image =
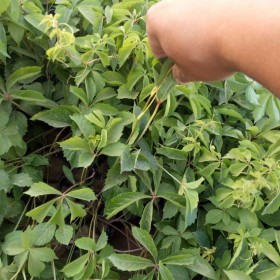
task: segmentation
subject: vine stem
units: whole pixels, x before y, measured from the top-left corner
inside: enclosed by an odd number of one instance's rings
[[[146,132],[154,118],[158,111],[159,107],[161,103],[159,100],[158,100],[155,108],[152,115],[151,116],[143,131],[139,137],[138,138],[135,144],[137,145],[138,143],[142,138]]]

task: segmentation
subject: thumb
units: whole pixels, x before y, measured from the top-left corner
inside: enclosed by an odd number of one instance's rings
[[[173,67],[172,71],[174,79],[179,83],[185,83],[190,81],[187,76],[185,72],[181,70],[179,66],[175,64]]]

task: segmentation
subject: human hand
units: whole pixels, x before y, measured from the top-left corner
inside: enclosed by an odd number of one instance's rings
[[[147,32],[150,45],[153,52],[157,57],[169,57],[174,61],[173,74],[176,80],[180,82],[201,81],[210,81],[223,79],[234,73],[234,68],[224,54],[223,45],[223,35],[224,23],[222,17],[223,10],[227,1],[215,0],[164,0],[153,6],[149,9],[147,16]]]

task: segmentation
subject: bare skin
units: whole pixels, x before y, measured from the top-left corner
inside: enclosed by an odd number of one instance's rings
[[[147,33],[152,50],[157,57],[170,57],[174,62],[173,75],[179,82],[202,81],[211,81],[224,79],[237,71],[243,72],[263,85],[280,98],[280,0],[199,0],[164,0],[150,8],[147,15]]]

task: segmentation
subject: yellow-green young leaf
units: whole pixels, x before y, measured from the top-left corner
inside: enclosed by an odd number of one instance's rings
[[[180,254],[168,257],[160,261],[164,264],[180,266],[188,266],[193,264],[194,262],[195,257],[191,254],[187,254],[188,253],[184,254]]]
[[[120,270],[125,271],[134,271],[143,270],[149,267],[153,267],[154,265],[150,260],[140,257],[127,254],[121,254],[119,255],[115,254],[108,257],[111,262],[112,262],[114,266]]]
[[[163,265],[161,261],[159,263],[159,273],[162,279],[163,280],[175,280],[171,273],[168,269],[168,268]]]
[[[0,15],[7,10],[10,4],[10,0],[1,0],[0,11]]]
[[[155,262],[157,261],[158,254],[156,246],[152,238],[149,234],[149,233],[142,229],[135,227],[132,228],[132,233],[136,240],[149,251],[153,258],[154,258]]]
[[[18,82],[24,81],[24,80],[32,78],[34,79],[40,76],[41,74],[41,67],[35,66],[31,66],[27,67],[24,67],[17,70],[10,75],[7,80],[6,85],[7,92],[10,92],[13,86]]]
[[[80,217],[81,217],[81,218],[85,216],[86,215],[86,211],[83,209],[81,205],[73,202],[69,199],[66,198],[67,203],[69,207],[71,215],[71,223],[75,218]]]
[[[95,241],[91,238],[87,237],[83,237],[81,238],[80,238],[75,241],[75,245],[80,249],[89,251],[90,252],[94,252],[96,250],[96,246]]]
[[[107,236],[105,232],[106,231],[102,231],[102,232],[96,244],[96,249],[94,250],[98,251],[102,250],[107,244],[108,237]]]
[[[64,217],[64,213],[62,212],[64,212],[62,208],[62,203],[60,202],[55,213],[54,213],[49,221],[49,223],[53,223],[61,227],[65,225]]]
[[[56,189],[52,187],[45,183],[41,182],[37,183],[32,184],[29,190],[24,193],[26,194],[33,197],[37,197],[43,195],[62,195],[62,193]]]
[[[230,280],[251,280],[252,278],[243,272],[238,270],[230,270],[228,271],[224,270],[224,272],[227,276],[229,279]]]
[[[142,193],[136,192],[125,192],[127,193],[122,193],[114,197],[110,200],[108,202],[105,208],[105,212],[107,216],[108,220],[110,218],[119,212],[123,210],[129,206],[130,205],[138,201],[146,198],[150,198],[149,196]]]
[[[85,187],[80,189],[71,191],[65,194],[67,195],[64,196],[69,197],[76,198],[82,200],[88,201],[92,201],[96,200],[96,197],[92,189],[86,188]]]
[[[38,223],[42,223],[45,218],[49,212],[54,203],[57,201],[57,198],[54,199],[37,207],[26,213],[26,216],[31,217],[34,221],[35,219]]]
[[[146,230],[148,232],[150,232],[151,228],[151,226],[153,215],[153,201],[150,201],[145,207],[139,224],[140,224],[141,229]]]
[[[64,105],[60,105],[56,107],[49,110],[43,111],[36,114],[30,119],[33,120],[39,120],[44,122],[50,125],[51,126],[58,128],[64,127],[71,126],[72,122],[70,116],[76,113],[79,113],[79,109],[77,107]]]
[[[88,142],[84,139],[80,137],[76,136],[71,138],[70,138],[64,141],[59,143],[62,148],[67,150],[76,151],[85,151],[85,152],[89,151],[89,146]]]
[[[107,145],[100,151],[100,154],[103,154],[112,157],[118,157],[122,154],[124,149],[126,145],[120,142],[115,142],[117,143],[114,143]]]
[[[55,233],[55,237],[58,242],[62,244],[67,245],[69,244],[73,236],[73,233],[74,231],[72,226],[68,225],[65,224],[57,229]]]
[[[68,277],[72,277],[80,273],[84,268],[90,257],[90,253],[88,253],[84,255],[66,265],[62,270],[63,273]]]
[[[252,237],[254,238],[249,238],[250,242],[251,243],[255,246],[254,247],[258,252],[263,254],[272,261],[279,267],[280,267],[280,256],[272,245],[267,241],[263,239],[256,237]]]

